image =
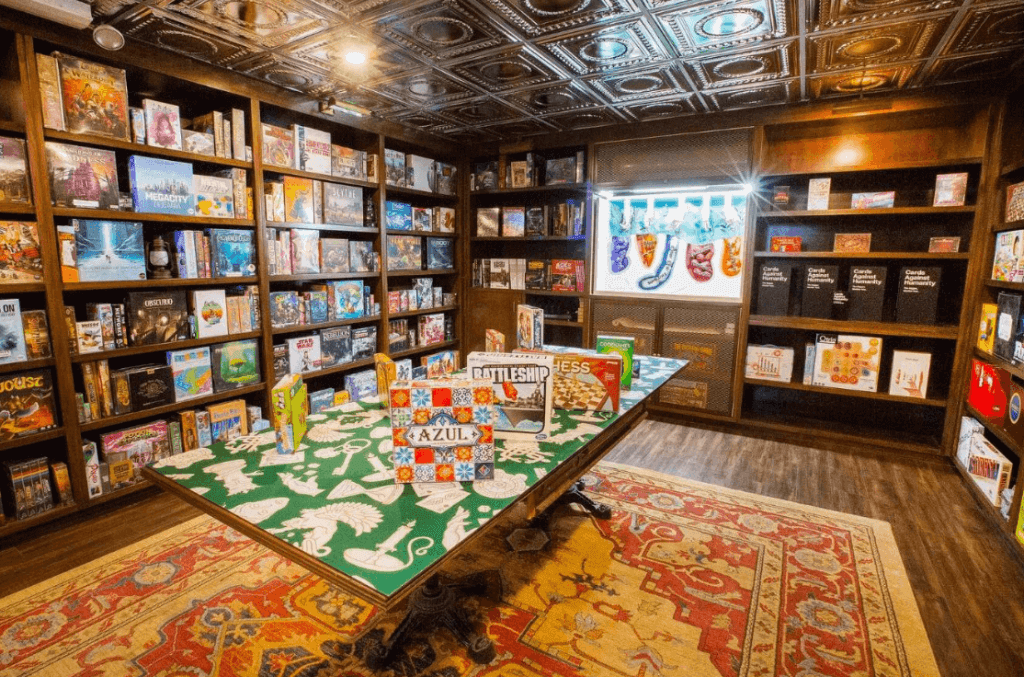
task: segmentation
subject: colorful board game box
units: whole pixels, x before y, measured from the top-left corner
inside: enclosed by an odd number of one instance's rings
[[[393,383],[389,395],[394,446],[392,456],[396,483],[491,480],[494,476],[494,423],[496,415],[490,381],[483,379],[446,379],[426,381],[397,381]]]
[[[293,125],[292,130],[295,147],[294,155],[295,159],[295,168],[313,173],[330,175],[332,171],[331,142],[331,133],[302,125]]]
[[[272,419],[274,427],[278,453],[289,454],[294,453],[301,443],[307,428],[308,407],[307,388],[299,374],[289,374],[277,382],[272,391],[271,400],[273,404]]]
[[[819,334],[816,341],[814,370],[812,378],[813,385],[871,392],[877,392],[879,370],[882,347],[882,339],[878,337]]]
[[[426,240],[426,256],[428,269],[450,269],[454,266],[453,257],[453,241],[449,238],[442,238],[428,237]]]
[[[294,168],[294,142],[292,130],[274,126],[263,122],[261,126],[262,136],[262,156],[264,164],[289,168]]]
[[[0,285],[14,283],[41,281],[43,268],[36,223],[30,222],[0,221]]]
[[[125,70],[61,54],[58,58],[66,131],[77,134],[94,134],[130,141],[128,101]]]
[[[558,409],[618,412],[622,366],[622,357],[616,354],[594,355],[571,353],[552,353],[554,366],[553,386],[553,407]]]
[[[270,292],[270,313],[272,326],[277,327],[283,327],[297,325],[300,321],[300,314],[298,296],[297,292],[293,291],[285,291],[281,292]]]
[[[386,229],[395,230],[409,231],[413,230],[412,205],[408,203],[388,200],[385,206],[385,219]]]
[[[325,273],[345,273],[350,271],[350,254],[349,241],[345,239],[321,237],[319,241],[321,271]]]
[[[407,187],[406,159],[404,152],[389,149],[385,149],[384,154],[385,177],[387,185],[398,187]]]
[[[53,204],[58,207],[115,209],[119,207],[120,201],[115,152],[111,150],[99,149],[47,141],[45,148]]]
[[[331,145],[331,174],[336,177],[366,180],[366,152],[338,145]]]
[[[108,457],[112,454],[123,453],[136,469],[148,466],[153,462],[170,455],[170,450],[167,421],[158,420],[153,422],[108,433],[101,436],[101,450],[104,457]],[[141,477],[136,473],[135,478]]]
[[[289,373],[299,373],[315,371],[321,369],[320,340],[319,334],[310,336],[292,337],[286,340],[289,353]]]
[[[485,352],[494,353],[500,353],[505,352],[505,335],[497,330],[493,329],[485,329]]]
[[[334,313],[336,319],[353,319],[363,317],[365,313],[364,305],[363,282],[359,280],[342,280],[333,282],[335,303]]]
[[[25,344],[20,302],[19,298],[0,299],[0,364],[16,363],[25,361],[27,353]]]
[[[421,232],[431,232],[433,228],[433,212],[431,208],[417,207],[412,207],[412,218],[413,230]]]
[[[21,315],[27,359],[44,359],[52,356],[52,349],[46,312],[45,310],[23,310]]]
[[[516,308],[516,330],[517,348],[527,350],[542,350],[544,341],[544,311],[540,308],[524,304],[518,304]]]
[[[376,270],[375,261],[375,255],[372,242],[359,240],[349,240],[349,260],[350,272],[372,272]]]
[[[444,342],[444,313],[434,313],[419,316],[419,341],[420,345],[429,345]]]
[[[346,186],[325,181],[323,185],[324,193],[324,223],[338,225],[359,227],[363,225],[364,212],[362,188]]]
[[[494,431],[496,437],[511,440],[543,440],[549,435],[552,418],[552,381],[554,370],[553,359],[550,354],[530,353],[494,353],[472,352],[467,359],[467,372],[470,378],[487,380],[491,385],[497,410]]]
[[[315,230],[301,229],[292,229],[290,238],[291,244],[292,270],[293,274],[315,274],[320,272],[319,249],[319,232]]]
[[[759,345],[749,344],[747,348],[745,363],[745,377],[753,379],[787,382],[791,382],[794,359],[794,349],[790,347],[782,347],[770,345]]]
[[[205,408],[208,413],[211,437],[213,442],[226,442],[248,433],[247,413],[245,400],[240,399],[210,405]]]
[[[193,191],[195,203],[195,212],[197,216],[227,218],[235,218],[234,195],[234,181],[230,178],[226,178],[217,176],[193,175]]]
[[[433,231],[445,233],[455,233],[455,212],[454,208],[446,207],[435,207],[433,213]]]
[[[179,106],[144,98],[142,102],[146,125],[146,143],[151,146],[175,150],[182,150],[182,139]]]
[[[387,235],[387,254],[388,270],[394,271],[413,270],[418,270],[422,268],[422,238],[415,236]]]
[[[24,140],[0,135],[0,203],[15,203],[26,204],[31,202],[31,192],[29,187]]]
[[[310,224],[314,223],[313,180],[298,177],[284,176],[283,181],[284,187],[285,221],[292,223],[305,223]]]
[[[256,340],[242,340],[213,345],[211,355],[211,361],[214,391],[221,392],[259,383],[261,376]]]
[[[204,338],[229,335],[228,324],[226,295],[224,289],[197,289],[191,291],[191,300],[195,329],[196,338]]]
[[[256,272],[254,234],[252,230],[238,229],[217,229],[207,229],[207,234],[210,243],[211,263],[211,269],[213,277],[227,277],[254,276]]]
[[[634,367],[635,338],[630,336],[620,336],[598,335],[595,346],[597,353],[602,354],[609,354],[614,353],[620,355],[623,361],[621,387],[625,390],[630,390]]]
[[[209,347],[198,347],[190,349],[173,351],[167,351],[167,361],[171,369],[174,382],[174,396],[176,403],[187,400],[214,394],[213,382]]]
[[[146,280],[146,270],[143,231],[143,224],[138,222],[74,219],[72,223],[75,237],[74,246],[74,255],[79,282],[96,281]]]
[[[156,344],[188,338],[188,311],[185,292],[181,290],[152,292],[127,292],[127,311],[129,335],[129,342],[132,346]]]
[[[375,370],[370,369],[352,373],[346,374],[344,380],[345,389],[349,394],[352,401],[359,401],[377,395],[377,382]]]
[[[129,176],[133,201],[137,212],[191,216],[195,214],[192,164],[136,155],[129,157]]]
[[[10,414],[0,428],[0,442],[52,429],[57,427],[57,415],[50,370],[38,370],[21,373],[10,373],[0,376],[0,410]]]

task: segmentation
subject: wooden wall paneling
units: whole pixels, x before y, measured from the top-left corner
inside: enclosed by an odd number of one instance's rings
[[[462,310],[466,316],[466,333],[461,340],[464,354],[474,351],[485,351],[485,329],[497,329],[505,335],[506,347],[509,351],[516,347],[516,334],[515,311],[516,305],[525,302],[525,293],[521,290],[492,289],[484,288],[470,288]]]
[[[269,218],[266,212],[263,173],[262,140],[262,111],[260,99],[251,98],[248,113],[251,126],[249,139],[252,149],[253,166],[251,175],[253,198],[253,216],[256,220],[258,287],[260,298],[260,359],[264,383],[263,410],[264,418],[273,423],[273,406],[271,395],[275,382],[273,358],[273,337],[270,310],[269,259],[266,238]]]
[[[55,229],[43,134],[43,123],[33,39],[20,34],[17,38],[20,74],[24,93],[27,155],[31,177],[38,233],[42,254],[46,287],[46,308],[55,363],[53,379],[58,392],[55,401],[60,409],[60,422],[64,429],[67,460],[75,499],[79,506],[87,504],[89,500],[85,479],[85,470],[79,422],[76,414],[77,406],[71,360],[71,348],[64,317],[63,285]]]

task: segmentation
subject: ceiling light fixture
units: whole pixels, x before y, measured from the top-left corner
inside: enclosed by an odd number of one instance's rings
[[[356,65],[362,64],[366,62],[367,58],[366,54],[364,52],[356,50],[351,50],[345,54],[345,59],[348,63]]]
[[[125,37],[120,31],[112,26],[106,24],[102,24],[95,27],[92,34],[94,42],[102,48],[111,51],[117,51],[124,47],[125,43]]]
[[[319,112],[323,114],[332,115],[335,110],[358,117],[365,117],[371,115],[371,111],[347,102],[338,101],[335,97],[329,97],[319,102]]]

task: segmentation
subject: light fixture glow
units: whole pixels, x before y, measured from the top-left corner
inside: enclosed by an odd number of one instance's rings
[[[367,57],[365,53],[355,50],[353,50],[346,53],[345,60],[349,63],[357,65],[365,63]]]

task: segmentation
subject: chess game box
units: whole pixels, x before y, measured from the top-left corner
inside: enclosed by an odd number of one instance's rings
[[[554,371],[552,388],[553,392],[553,408],[572,410],[619,412],[621,374],[623,366],[622,357],[616,354],[597,355],[566,353],[553,353]]]

